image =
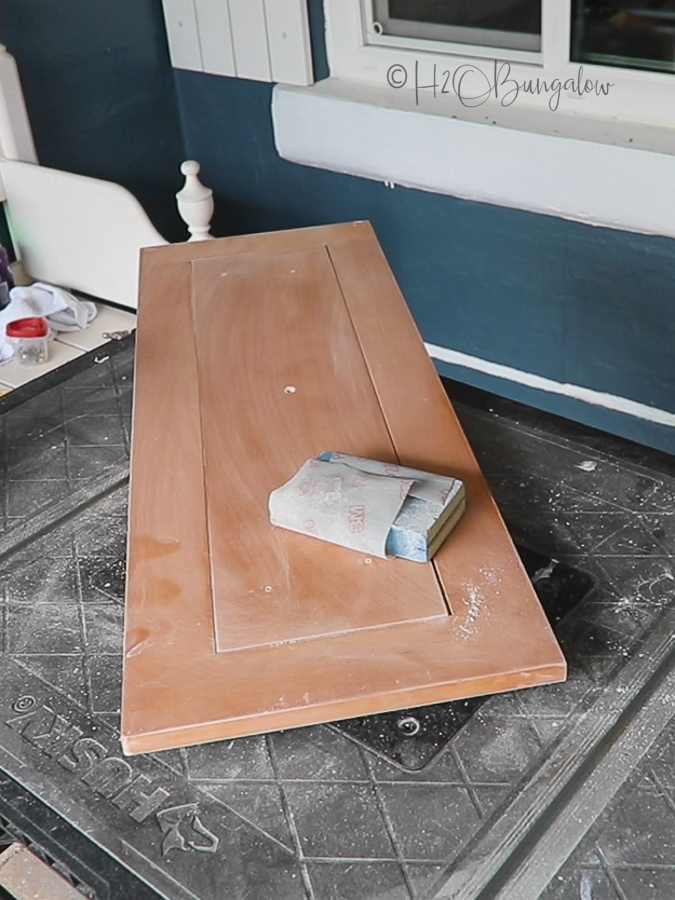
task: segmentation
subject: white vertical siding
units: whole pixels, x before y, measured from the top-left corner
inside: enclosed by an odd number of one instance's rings
[[[313,82],[310,33],[307,0],[163,0],[172,64],[178,68],[263,81],[307,86]]]

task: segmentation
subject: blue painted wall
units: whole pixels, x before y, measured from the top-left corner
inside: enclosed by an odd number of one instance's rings
[[[145,206],[158,228],[170,239],[183,239],[185,231],[176,212],[173,197],[182,180],[178,170],[183,153],[178,110],[160,0],[2,0],[0,11],[0,36],[17,60],[40,161],[45,165],[116,181],[133,191]]]
[[[675,411],[675,368],[671,361],[675,344],[675,241],[593,228],[552,218],[403,189],[388,190],[381,184],[296,166],[278,159],[273,142],[269,85],[171,70],[159,0],[2,0],[1,36],[17,58],[42,163],[117,181],[134,191],[169,239],[182,239],[183,231],[171,197],[181,182],[176,169],[185,153],[203,161],[206,181],[215,187],[218,203],[216,234],[236,233],[368,218],[374,225],[426,340],[560,381],[569,381]],[[447,374],[646,443],[675,451],[675,431],[451,367],[440,367]],[[320,0],[310,0],[315,69],[320,78],[327,74]]]
[[[382,184],[287,163],[276,155],[270,113],[270,85],[185,72],[175,73],[187,153],[203,162],[205,180],[215,189],[218,202],[217,233],[226,234],[296,227],[357,219],[371,219],[426,341],[564,382],[571,382],[675,412],[675,241],[586,226],[559,219],[400,188],[391,191]],[[675,430],[459,369],[440,365],[440,370],[450,376],[675,453]]]

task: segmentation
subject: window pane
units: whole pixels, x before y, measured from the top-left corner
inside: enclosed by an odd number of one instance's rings
[[[505,48],[538,51],[541,45],[541,0],[374,0],[374,17],[380,24],[384,34],[434,40],[476,44]]]
[[[573,18],[572,59],[576,61],[636,68],[675,71],[675,0],[575,0]]]

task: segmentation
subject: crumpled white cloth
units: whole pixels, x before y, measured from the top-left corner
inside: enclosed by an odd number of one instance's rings
[[[13,357],[13,349],[6,337],[6,326],[11,322],[22,318],[39,316],[46,318],[52,332],[69,332],[81,330],[87,327],[97,314],[97,307],[92,301],[80,300],[64,289],[51,285],[38,282],[28,287],[15,287],[10,292],[10,304],[0,311],[0,365],[9,362]]]

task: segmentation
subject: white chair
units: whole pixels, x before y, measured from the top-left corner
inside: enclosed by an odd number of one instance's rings
[[[15,61],[4,46],[0,45],[0,200],[4,203],[16,253],[28,278],[55,284],[133,309],[137,307],[139,257],[141,248],[167,243],[154,227],[137,200],[124,188],[114,183],[39,166]],[[176,194],[179,213],[188,226],[191,241],[210,239],[210,224],[213,212],[212,191],[199,182],[200,164],[191,160],[183,163],[181,170],[185,176],[185,186]]]

